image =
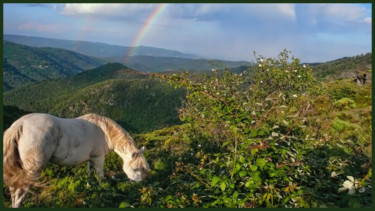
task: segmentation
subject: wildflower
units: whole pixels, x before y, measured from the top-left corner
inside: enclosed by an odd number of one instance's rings
[[[343,183],[343,187],[339,188],[338,191],[339,193],[344,191],[347,190],[349,195],[353,195],[355,193],[355,189],[356,189],[358,185],[358,181],[357,181],[351,176],[347,176],[348,180],[347,180]]]
[[[297,97],[299,96],[297,94],[293,94],[295,95],[291,95],[296,98]]]
[[[213,68],[212,71],[212,72],[216,72],[217,70]]]
[[[298,75],[298,78],[301,78],[301,75]]]
[[[198,147],[199,148],[202,146],[199,144]]]
[[[297,73],[297,70],[294,70],[295,73]]]
[[[303,68],[306,68],[306,66],[307,65],[303,64]]]
[[[338,174],[334,171],[331,173],[331,176],[332,178],[337,177]]]
[[[261,83],[263,83],[262,79],[260,82]]]
[[[259,67],[262,67],[261,63],[260,65],[259,63]]]
[[[290,71],[286,70],[285,69],[285,73],[288,73]]]

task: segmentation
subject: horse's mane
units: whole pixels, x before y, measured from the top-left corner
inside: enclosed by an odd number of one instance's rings
[[[130,153],[135,156],[133,158],[128,165],[135,167],[142,166],[144,170],[148,170],[149,168],[148,164],[143,155],[138,148],[137,148],[133,139],[128,132],[119,125],[114,121],[109,118],[95,114],[87,114],[78,118],[83,119],[88,121],[96,125],[101,128],[104,133],[106,137],[106,140],[110,149],[116,149],[123,153]]]
[[[96,125],[101,128],[105,135],[110,149],[116,148],[116,149],[121,151],[125,150],[130,153],[136,152],[140,151],[136,148],[135,143],[133,139],[128,132],[115,122],[109,118],[100,115],[94,114],[86,114],[86,115],[79,117],[79,119],[83,119],[88,121]]]

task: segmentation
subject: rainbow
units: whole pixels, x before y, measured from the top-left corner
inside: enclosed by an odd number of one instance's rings
[[[167,6],[167,4],[163,3],[164,4],[159,4],[150,15],[137,34],[128,51],[126,55],[125,62],[126,63],[128,62],[130,58],[133,54],[136,48],[144,37],[147,31],[150,27],[152,25],[162,12]]]

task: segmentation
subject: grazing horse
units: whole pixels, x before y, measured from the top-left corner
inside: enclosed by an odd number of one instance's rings
[[[110,150],[115,151],[123,160],[123,169],[130,180],[139,181],[145,179],[149,166],[143,154],[144,148],[137,149],[134,141],[130,135],[120,126],[112,120],[106,117],[94,114],[89,114],[73,119],[68,119],[60,118],[47,114],[34,113],[23,116],[12,124],[10,128],[5,131],[3,138],[3,169],[4,183],[8,186],[11,193],[12,203],[12,207],[20,207],[25,196],[31,186],[38,186],[41,172],[48,162],[55,163],[61,165],[77,165],[88,160],[89,170],[91,164],[99,177],[99,183],[104,177],[103,168],[105,156]]]

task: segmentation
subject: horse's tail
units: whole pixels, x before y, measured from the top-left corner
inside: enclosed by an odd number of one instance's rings
[[[3,177],[4,183],[10,187],[16,188],[20,188],[27,187],[31,185],[36,184],[36,180],[34,176],[29,175],[27,171],[23,167],[23,163],[20,157],[18,147],[18,143],[22,135],[23,126],[20,124],[15,124],[5,131],[3,138]]]

